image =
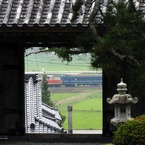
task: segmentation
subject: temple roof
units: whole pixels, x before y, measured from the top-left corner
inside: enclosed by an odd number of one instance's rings
[[[73,7],[76,0],[0,0],[0,28],[5,27],[54,27],[63,27],[61,28],[70,27],[88,27],[89,23],[89,19],[95,5],[95,1],[91,0],[84,0],[83,4],[79,10],[79,14],[75,20],[76,21],[72,21],[73,15],[74,15],[73,11]],[[145,2],[139,2],[135,0],[135,6],[144,11],[145,9]],[[100,3],[100,8],[103,12],[107,6],[108,0],[101,0]],[[99,12],[95,15],[99,17]]]
[[[72,7],[73,3],[77,0],[0,0],[0,27],[11,27],[15,26],[20,27],[27,27],[25,26],[32,27],[36,26],[41,27],[48,26],[53,27],[57,26],[64,27],[69,26],[76,27],[80,26],[80,25],[84,27],[88,26],[88,22],[89,16],[94,5],[93,5],[91,1],[87,0],[86,0],[85,4],[86,5],[81,7],[81,12],[75,22],[72,22],[71,20],[73,16],[72,9]]]
[[[0,0],[0,43],[6,44],[11,43],[27,47],[36,46],[59,47],[76,47],[74,43],[77,37],[81,35],[86,30],[90,29],[89,24],[89,20],[95,6],[95,1],[91,0],[84,0],[83,4],[79,10],[79,14],[76,19],[72,21],[73,15],[74,15],[73,11],[73,7],[76,0]],[[100,8],[102,12],[106,10],[106,6],[109,0],[100,0]],[[145,9],[145,3],[136,1],[139,8],[144,11]],[[97,12],[95,18],[96,20],[100,20],[100,11]]]
[[[74,46],[74,39],[78,36],[82,34],[86,29],[89,29],[89,18],[94,6],[94,1],[92,4],[90,0],[85,0],[85,4],[81,7],[79,16],[73,22],[72,19],[73,15],[73,11],[72,7],[76,0],[0,0],[0,43],[11,43],[19,45],[28,47],[35,46],[46,46],[51,47]]]

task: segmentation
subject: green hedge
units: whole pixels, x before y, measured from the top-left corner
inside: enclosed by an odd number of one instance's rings
[[[114,137],[113,141],[114,145],[145,145],[145,115],[143,115],[126,122],[119,126],[119,127],[115,133],[114,132]]]

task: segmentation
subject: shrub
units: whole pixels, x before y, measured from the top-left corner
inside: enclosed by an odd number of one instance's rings
[[[145,115],[142,115],[138,117],[133,119],[134,120],[127,121],[118,127],[117,131],[114,133],[114,137],[113,142],[115,145],[145,145]]]

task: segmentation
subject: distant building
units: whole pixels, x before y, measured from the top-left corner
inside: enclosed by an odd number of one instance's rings
[[[41,87],[41,81],[36,74],[26,74],[25,77],[25,132],[28,133],[60,133],[62,132],[61,123],[61,117],[57,109],[55,109],[43,103],[42,104]]]

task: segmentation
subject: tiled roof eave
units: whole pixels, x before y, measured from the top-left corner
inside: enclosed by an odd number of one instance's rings
[[[1,27],[5,27],[9,28],[14,27],[21,27],[19,28],[23,27],[21,28],[26,27],[41,27],[39,28],[44,27],[54,27],[58,28],[56,27],[66,28],[70,27],[74,28],[79,27],[87,27],[90,25],[88,24],[68,24],[70,23],[66,24],[49,24],[39,25],[36,23],[37,24],[34,23],[33,25],[27,24],[24,23],[23,25],[19,25],[14,23],[11,25],[5,23],[1,23],[0,26]]]
[[[88,1],[85,2],[80,9],[81,13],[77,16],[76,20],[72,21],[73,15],[72,5],[77,0],[36,0],[0,0],[0,27],[14,27],[12,26],[19,27],[47,27],[45,26],[54,27],[77,27],[81,26],[82,27],[86,27],[88,24],[89,17],[93,9],[94,5]]]
[[[45,119],[44,117],[41,119],[40,119],[37,117],[35,117],[35,121],[36,120],[45,125],[55,130],[59,131],[63,130],[62,129],[56,122],[49,119]]]
[[[44,27],[74,27],[72,28],[79,27],[87,27],[89,22],[89,19],[95,7],[95,1],[88,0],[84,0],[84,2],[80,8],[79,12],[80,12],[76,19],[74,21],[73,18],[74,15],[73,10],[73,4],[77,1],[75,0],[0,0],[0,28],[5,27],[7,28],[12,27],[10,28],[17,27],[39,27],[37,28]],[[135,4],[136,8],[142,10],[144,13],[145,7],[145,2],[143,1],[135,1]],[[104,0],[99,2],[101,11],[104,13],[106,12],[106,8],[108,3],[108,0]],[[98,23],[101,19],[100,12],[99,12],[97,13],[96,14],[95,19],[99,20]]]
[[[26,25],[20,26],[13,24],[15,25],[10,26],[6,25],[0,25],[0,32],[21,32],[25,31],[25,33],[28,29],[29,32],[33,31],[40,32],[45,32],[43,31],[48,32],[68,32],[83,31],[87,29],[90,29],[89,25],[65,25],[67,26],[63,25],[58,25],[52,26],[54,25],[48,26],[50,25],[40,26],[36,25],[30,26]]]

